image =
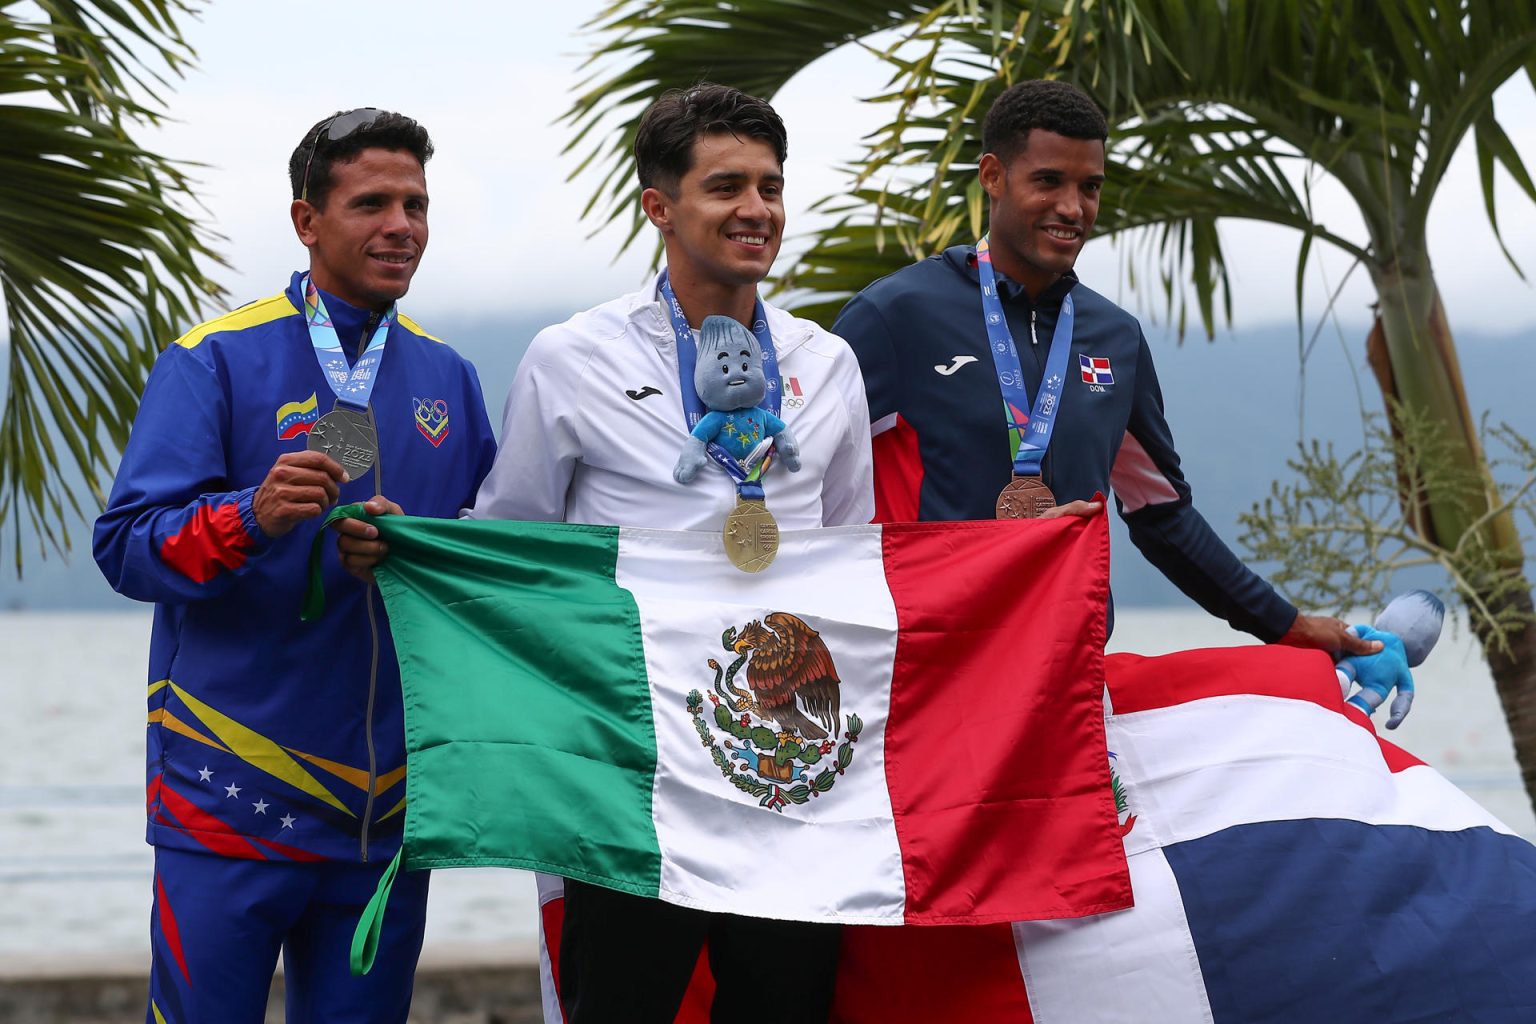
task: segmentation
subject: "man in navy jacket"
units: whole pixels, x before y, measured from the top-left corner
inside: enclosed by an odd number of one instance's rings
[[[345,519],[342,559],[327,550],[323,566],[328,603],[318,623],[299,622],[308,553],[324,512],[335,503],[368,500],[370,509],[450,518],[470,502],[495,453],[493,438],[473,367],[397,310],[426,246],[428,133],[410,118],[369,108],[335,115],[311,127],[290,159],[291,219],[310,261],[284,291],[200,325],[166,348],[151,374],[106,510],[96,523],[94,556],[114,590],[155,605],[148,680],[147,840],[156,847],[149,1021],[261,1022],[279,948],[285,956],[288,1021],[405,1021],[425,916],[427,874],[403,875],[396,886],[376,968],[367,978],[350,978],[347,949],[359,914],[401,842],[405,757],[398,669],[381,599],[366,579],[380,547],[371,525]],[[345,557],[364,579],[349,577]]]
[[[1037,401],[1063,302],[1070,295],[1076,316],[1058,399],[1048,411],[1056,423],[1039,474],[1060,504],[1051,514],[1096,514],[1096,496],[1112,492],[1135,545],[1180,589],[1209,611],[1263,640],[1366,655],[1380,648],[1357,639],[1334,617],[1302,615],[1231,553],[1193,506],[1166,420],[1149,348],[1135,317],[1079,283],[1072,267],[1095,222],[1105,171],[1106,121],[1089,97],[1066,82],[1028,81],[1006,89],[987,114],[978,176],[990,199],[989,254],[1006,329],[1011,334],[1029,401]],[[1009,347],[985,319],[977,246],[961,244],[876,282],[848,302],[833,328],[854,347],[864,375],[875,436],[877,518],[888,521],[990,518],[1010,476],[1024,427],[1041,409],[1006,408],[999,378],[1015,370],[993,359]]]

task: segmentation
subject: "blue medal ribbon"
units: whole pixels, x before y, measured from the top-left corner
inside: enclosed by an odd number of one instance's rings
[[[1071,294],[1064,297],[1048,354],[1043,378],[1030,415],[1024,416],[1021,410],[1030,404],[1025,386],[1020,356],[1009,328],[998,291],[987,238],[983,237],[976,245],[977,260],[985,325],[1002,395],[1009,429],[1019,442],[1013,465],[1013,475],[1039,477],[1060,407],[1075,320],[1075,308]]]
[[[385,351],[389,330],[398,314],[394,303],[382,316],[369,344],[353,366],[349,367],[339,337],[319,291],[306,272],[300,282],[300,291],[304,295],[306,320],[315,354],[325,377],[340,404],[362,411],[367,409]]]
[[[691,432],[708,411],[696,391],[694,380],[697,357],[697,348],[692,329],[670,285],[667,271],[663,271],[659,279],[658,290],[669,316],[676,340],[680,391],[687,429]],[[771,454],[759,460],[749,470],[718,443],[711,442],[705,447],[708,455],[732,477],[740,499],[762,501],[765,495],[760,478],[771,460]],[[755,298],[752,329],[763,352],[766,383],[765,407],[777,417],[781,404],[781,390],[776,353],[761,300]]]

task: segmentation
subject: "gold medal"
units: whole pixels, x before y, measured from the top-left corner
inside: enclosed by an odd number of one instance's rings
[[[1039,476],[1019,476],[1015,475],[999,495],[996,505],[996,518],[1001,519],[1021,519],[1038,518],[1057,505],[1054,496]]]
[[[738,498],[738,503],[727,516],[723,533],[723,539],[726,552],[733,565],[745,572],[754,573],[766,569],[774,560],[779,544],[779,530],[776,521],[763,502]]]

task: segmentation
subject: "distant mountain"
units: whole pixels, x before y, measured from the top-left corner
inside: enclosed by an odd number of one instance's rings
[[[1299,372],[1295,328],[1272,326],[1180,343],[1149,330],[1168,415],[1198,507],[1223,537],[1235,545],[1238,515],[1268,493],[1271,481],[1286,474],[1285,460],[1293,454],[1298,436],[1298,414],[1304,410],[1307,436],[1335,442],[1341,450],[1352,450],[1361,440],[1359,391],[1368,410],[1380,412],[1380,397],[1363,360],[1364,326],[1347,329],[1342,344],[1334,333],[1320,339],[1307,363],[1305,377]],[[1473,412],[1508,422],[1527,436],[1536,439],[1536,327],[1506,336],[1459,334],[1458,345]],[[26,577],[16,581],[7,527],[0,576],[0,608],[113,608],[128,604],[107,588],[90,557],[90,525],[78,522],[70,532],[75,551],[67,564],[55,556],[37,561],[35,539],[23,529]],[[538,329],[569,316],[569,312],[544,315],[532,313],[500,320],[433,321],[428,328],[453,343],[479,370],[493,424],[499,425],[503,402],[520,357]],[[1115,519],[1112,537],[1112,577],[1117,603],[1124,607],[1186,603],[1184,598],[1140,557]]]
[[[1307,438],[1334,443],[1341,454],[1358,448],[1362,440],[1361,408],[1378,415],[1382,410],[1380,393],[1364,359],[1365,325],[1322,334],[1300,373],[1295,327],[1271,326],[1219,336],[1216,341],[1188,340],[1180,345],[1164,335],[1151,341],[1167,413],[1197,506],[1224,539],[1236,548],[1238,515],[1268,494],[1272,480],[1290,480],[1286,460],[1295,454],[1301,421]],[[1456,337],[1473,417],[1488,413],[1493,422],[1505,421],[1527,437],[1536,439],[1536,328],[1501,336],[1460,333]],[[1112,532],[1112,582],[1117,601],[1127,606],[1175,604],[1187,600],[1138,556],[1117,519]],[[1401,582],[1402,586],[1441,584],[1433,574]]]

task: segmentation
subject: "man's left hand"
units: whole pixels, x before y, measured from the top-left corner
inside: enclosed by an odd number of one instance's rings
[[[1104,507],[1102,500],[1089,501],[1075,500],[1062,505],[1055,506],[1041,514],[1040,519],[1050,519],[1068,516],[1087,518],[1097,515]]]
[[[1383,650],[1381,641],[1363,639],[1350,632],[1346,623],[1334,617],[1298,614],[1288,631],[1280,638],[1279,643],[1290,646],[1319,649],[1327,652],[1337,659],[1342,655],[1371,655]]]
[[[366,583],[372,584],[374,580],[373,569],[388,555],[388,545],[378,539],[378,529],[371,524],[359,519],[345,518],[332,523],[331,527],[339,534],[337,546],[343,567],[350,573]],[[379,495],[364,503],[364,510],[373,515],[404,514],[400,505]]]

